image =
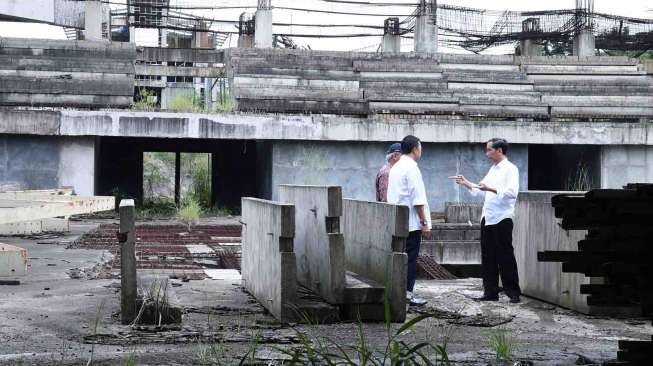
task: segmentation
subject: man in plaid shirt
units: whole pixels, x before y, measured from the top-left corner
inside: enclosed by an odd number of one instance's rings
[[[376,187],[376,200],[379,202],[387,202],[387,198],[388,180],[390,170],[394,164],[398,161],[401,156],[401,143],[393,143],[390,147],[386,153],[386,163],[380,170],[377,174],[375,183]]]

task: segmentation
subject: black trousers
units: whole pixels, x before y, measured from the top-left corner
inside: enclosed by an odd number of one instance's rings
[[[482,267],[484,295],[490,297],[498,296],[498,282],[500,274],[505,294],[511,297],[520,295],[521,291],[519,286],[518,271],[512,243],[512,239],[513,223],[512,219],[505,219],[495,225],[485,225],[484,218],[481,223],[481,237]]]
[[[417,267],[417,260],[420,248],[421,242],[421,230],[409,232],[408,238],[406,240],[406,250],[408,259],[407,274],[407,291],[413,292],[416,277]]]

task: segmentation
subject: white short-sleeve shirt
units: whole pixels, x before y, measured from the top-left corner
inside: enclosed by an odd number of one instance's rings
[[[431,227],[431,223],[430,210],[422,177],[421,172],[416,162],[411,158],[403,154],[400,159],[391,169],[389,174],[388,183],[387,202],[399,205],[408,206],[409,210],[409,231],[415,231],[420,230],[420,220],[415,206],[423,205],[428,227]]]

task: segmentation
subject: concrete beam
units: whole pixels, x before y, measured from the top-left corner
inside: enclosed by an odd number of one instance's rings
[[[222,63],[224,59],[224,51],[220,50],[204,49],[195,48],[187,49],[178,49],[154,47],[139,47],[137,48],[136,61],[152,62],[181,62],[204,63],[208,63],[213,64]]]
[[[257,48],[271,48],[273,39],[272,26],[273,21],[272,16],[272,9],[257,9],[255,16],[255,25],[254,46]]]
[[[115,198],[99,196],[92,197],[70,196],[67,197],[63,196],[58,199],[52,199],[50,198],[38,200],[34,199],[27,200],[9,199],[0,199],[0,224],[5,224],[46,219],[56,217],[67,216],[112,210],[115,209]]]
[[[162,76],[172,76],[193,77],[216,78],[222,76],[224,73],[224,69],[220,67],[191,67],[173,66],[151,65],[135,64],[135,75]]]
[[[153,112],[85,111],[64,110],[58,111],[35,110],[0,109],[0,133],[63,136],[113,136],[230,139],[333,141],[397,141],[409,134],[419,136],[423,142],[450,143],[454,142],[471,143],[482,143],[495,136],[503,136],[515,144],[577,144],[600,145],[653,145],[653,128],[650,124],[615,122],[565,122],[479,121],[463,119],[450,119],[434,116],[389,115],[366,118],[326,115],[285,115],[245,113],[203,114]]]

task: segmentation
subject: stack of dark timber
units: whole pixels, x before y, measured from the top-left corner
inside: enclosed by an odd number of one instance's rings
[[[578,251],[546,251],[538,253],[538,260],[546,262],[562,262],[562,271],[568,273],[582,273],[590,277],[604,277],[604,284],[589,284],[581,285],[581,293],[588,295],[587,302],[589,306],[641,306],[643,316],[653,317],[653,184],[630,184],[622,189],[603,189],[593,190],[585,194],[566,194],[553,197],[552,202],[556,217],[562,219],[562,227],[566,230],[588,230],[586,238],[578,243]],[[618,365],[649,365],[653,356],[653,341],[619,341]]]

